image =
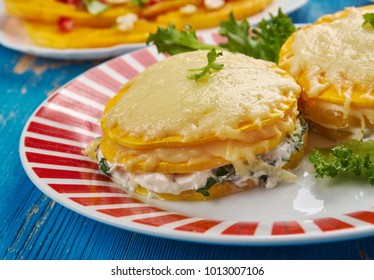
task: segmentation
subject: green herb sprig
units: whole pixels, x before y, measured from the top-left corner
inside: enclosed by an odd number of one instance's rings
[[[217,52],[215,48],[212,48],[207,54],[207,58],[208,62],[206,66],[200,68],[190,69],[188,70],[191,72],[199,72],[188,76],[186,76],[190,79],[197,81],[204,76],[208,74],[212,73],[212,69],[217,71],[223,69],[224,65],[219,63],[215,62],[217,58],[218,57],[223,55],[222,51]]]
[[[362,142],[355,140],[350,140],[343,144],[337,146],[331,149],[318,149],[312,152],[309,158],[310,162],[313,164],[316,171],[316,177],[331,177],[333,178],[339,175],[346,174],[369,178],[368,181],[371,185],[374,185],[374,142],[373,140]]]

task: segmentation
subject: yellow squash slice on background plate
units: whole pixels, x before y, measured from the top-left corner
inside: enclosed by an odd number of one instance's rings
[[[144,0],[140,1],[86,0],[5,0],[5,8],[8,15],[18,18],[24,23],[26,32],[34,44],[49,48],[64,49],[71,48],[75,49],[109,47],[121,44],[144,43],[150,33],[154,32],[158,26],[165,27],[171,23],[179,29],[183,29],[188,24],[197,29],[204,29],[218,27],[220,22],[228,19],[230,12],[234,13],[235,17],[239,20],[257,13],[261,11],[271,4],[272,0],[238,0],[226,1],[216,0],[212,1],[208,0]]]

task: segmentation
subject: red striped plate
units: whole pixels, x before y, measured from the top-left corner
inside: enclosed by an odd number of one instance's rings
[[[88,142],[102,133],[98,121],[106,101],[116,93],[122,85],[150,65],[165,58],[153,46],[111,60],[88,71],[58,90],[36,110],[25,126],[20,143],[20,154],[24,168],[35,185],[47,195],[61,204],[87,217],[124,229],[157,236],[192,241],[231,244],[254,245],[288,244],[332,241],[366,236],[374,233],[374,190],[363,182],[331,180],[315,180],[313,170],[308,161],[304,160],[297,171],[298,179],[295,184],[284,184],[274,189],[267,190],[258,188],[247,192],[208,202],[168,202],[149,199],[141,200],[130,195],[97,171],[97,165],[80,153]],[[202,35],[202,40],[211,43],[217,43],[218,38],[215,34],[207,33]],[[312,145],[321,140],[312,136]]]

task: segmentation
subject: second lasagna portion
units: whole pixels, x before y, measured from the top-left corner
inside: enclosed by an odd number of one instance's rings
[[[337,140],[343,140],[347,138],[361,139],[373,134],[374,125],[374,27],[364,24],[364,15],[374,13],[374,5],[357,8],[350,8],[332,15],[326,15],[313,24],[307,26],[294,33],[283,46],[280,55],[280,66],[291,74],[303,88],[300,100],[300,110],[313,128],[325,135]]]
[[[224,51],[222,56],[218,57],[216,63],[224,66],[219,71],[215,70],[196,81],[188,78],[191,69],[196,69],[205,64],[208,51],[195,51],[172,56],[151,66],[131,81],[114,97],[107,103],[101,122],[104,135],[89,145],[85,152],[98,162],[101,170],[125,187],[143,194],[152,194],[164,199],[194,199],[199,200],[227,195],[258,185],[273,187],[281,181],[296,178],[292,174],[284,169],[293,167],[300,159],[306,139],[306,126],[298,121],[297,99],[300,89],[292,77],[273,63],[255,59],[241,54],[235,54]]]

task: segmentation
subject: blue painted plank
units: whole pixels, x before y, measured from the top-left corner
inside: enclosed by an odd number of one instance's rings
[[[0,162],[1,179],[0,184],[0,259],[198,259],[350,259],[374,259],[374,237],[341,242],[300,246],[258,247],[223,246],[185,242],[152,237],[123,230],[88,219],[60,205],[44,195],[32,184],[22,168],[18,152],[19,139],[24,125],[31,114],[47,97],[51,92],[83,72],[100,63],[102,61],[61,61],[29,57],[17,52],[0,47],[0,147],[4,157]],[[353,4],[366,5],[370,1],[342,1],[310,0],[308,4],[291,15],[295,22],[312,22],[325,13],[330,13]],[[25,63],[30,65],[25,67]]]
[[[333,13],[337,11],[342,10],[346,7],[357,6],[361,6],[373,4],[373,3],[367,0],[313,0],[309,0],[305,5],[295,12],[291,13],[291,17],[294,23],[308,23],[316,21],[320,17],[326,14]]]

